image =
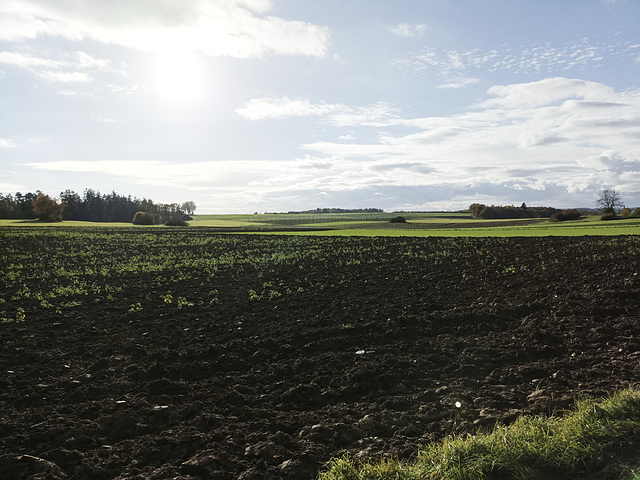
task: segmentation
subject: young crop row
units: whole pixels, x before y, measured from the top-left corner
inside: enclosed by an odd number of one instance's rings
[[[28,320],[43,311],[54,311],[62,315],[70,309],[103,305],[133,313],[149,308],[188,308],[197,305],[212,309],[225,302],[264,302],[295,298],[349,285],[389,284],[401,275],[410,274],[424,280],[415,284],[415,295],[466,295],[466,286],[481,284],[488,299],[498,296],[491,289],[491,279],[508,275],[516,286],[521,275],[541,275],[549,287],[564,275],[606,275],[608,262],[622,255],[628,258],[628,271],[611,273],[629,278],[638,272],[637,260],[640,247],[638,237],[588,237],[566,240],[483,238],[331,237],[247,235],[220,235],[207,230],[143,230],[131,228],[105,229],[52,229],[13,228],[0,231],[0,321]],[[570,258],[573,271],[557,271],[557,263]],[[441,266],[439,278],[420,273],[435,265]],[[365,278],[359,273],[361,268],[371,270],[372,265],[378,278]],[[531,292],[531,302],[539,301],[540,292]],[[569,292],[577,298],[594,292]]]

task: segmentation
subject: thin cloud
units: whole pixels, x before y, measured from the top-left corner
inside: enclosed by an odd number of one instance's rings
[[[338,136],[340,141],[352,143],[356,141],[356,137],[355,136],[351,134],[347,134],[347,135]]]
[[[268,53],[322,57],[328,52],[330,37],[329,28],[300,21],[264,15],[272,8],[269,0],[167,0],[160,2],[153,0],[137,0],[134,8],[128,4],[116,9],[110,2],[78,2],[74,0],[5,0],[0,7],[0,40],[23,41],[45,36],[66,38],[72,40],[90,39],[109,44],[117,44],[144,51],[161,52],[168,48],[178,48],[186,50],[199,50],[209,55],[245,58],[263,56]]]
[[[0,182],[0,192],[17,192],[26,190],[26,186],[19,184],[8,183],[4,182]]]
[[[500,71],[518,75],[547,72],[560,72],[584,68],[588,66],[595,67],[603,66],[606,59],[632,59],[637,57],[636,45],[625,43],[602,42],[596,39],[585,38],[580,41],[562,45],[547,44],[526,46],[519,50],[501,49],[484,50],[479,49],[442,51],[429,47],[418,53],[407,55],[394,62],[395,65],[410,73],[421,74],[428,72],[435,72],[443,76],[461,75],[483,71],[493,72]]]
[[[362,107],[349,107],[343,104],[313,103],[305,98],[296,98],[283,97],[279,98],[264,98],[252,99],[234,111],[240,115],[251,120],[280,119],[293,117],[316,116],[323,117],[326,123],[336,126],[350,126],[354,125],[369,126],[384,126],[396,124],[399,118],[397,110],[389,104],[382,102]]]
[[[236,113],[250,120],[276,119],[281,118],[305,116],[325,116],[340,111],[347,110],[346,106],[339,104],[312,104],[308,99],[300,98],[295,98],[283,97],[281,98],[264,98],[252,99],[240,108],[236,109]]]
[[[474,78],[459,78],[450,82],[443,84],[437,86],[437,88],[442,89],[456,89],[463,88],[468,86],[479,82],[481,80]]]
[[[353,126],[361,126],[382,127],[397,124],[400,119],[398,110],[391,104],[384,102],[379,102],[374,104],[362,107],[354,108],[348,108],[343,111],[336,112],[328,117],[326,122],[335,126],[340,126],[344,127]]]
[[[38,51],[34,49],[26,49],[20,52],[12,52],[4,51],[0,52],[0,63],[25,70],[37,77],[49,82],[76,83],[86,83],[92,81],[92,77],[89,72],[115,72],[109,60],[98,58],[81,51],[66,53],[43,51]]]
[[[92,81],[92,77],[86,73],[82,72],[63,72],[43,71],[41,72],[37,72],[37,76],[49,82],[76,83],[86,83]]]
[[[415,24],[404,23],[396,25],[387,27],[387,28],[394,36],[409,38],[407,37],[416,37],[421,36],[424,34],[426,27],[424,24]]]
[[[0,63],[25,69],[56,68],[62,67],[67,65],[59,60],[43,57],[35,56],[27,53],[11,52],[4,51],[0,53]]]

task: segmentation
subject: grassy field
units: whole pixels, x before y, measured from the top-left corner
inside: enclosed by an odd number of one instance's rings
[[[319,480],[477,480],[500,479],[545,480],[636,479],[640,478],[634,466],[640,464],[640,455],[637,448],[640,441],[640,390],[628,389],[600,401],[586,400],[577,403],[575,409],[561,417],[521,417],[509,426],[497,426],[491,433],[447,438],[443,442],[430,445],[419,451],[416,460],[412,463],[384,460],[377,463],[360,463],[345,457],[334,459],[320,476]]]
[[[356,213],[354,214],[262,214],[240,215],[198,215],[188,224],[192,227],[205,227],[218,229],[222,232],[227,231],[246,231],[253,233],[289,234],[335,236],[402,236],[425,237],[431,236],[446,237],[506,237],[612,235],[640,235],[640,218],[619,219],[612,221],[601,221],[599,216],[584,217],[578,220],[559,223],[553,223],[543,219],[483,220],[475,219],[464,213],[403,213],[407,223],[393,223],[389,221],[400,213]],[[80,226],[131,227],[131,223],[66,221],[58,223],[45,223],[34,220],[0,220],[0,227],[11,226],[37,226],[59,227]],[[139,226],[135,228],[165,228],[161,226]]]
[[[132,223],[118,222],[99,222],[77,221],[68,220],[61,222],[41,222],[37,220],[29,219],[19,219],[15,220],[9,219],[0,219],[0,228],[5,227],[86,227],[107,227],[111,228],[118,227],[132,227]]]
[[[607,223],[603,224],[595,223],[583,225],[562,225],[547,224],[525,227],[494,227],[490,226],[475,228],[462,228],[404,229],[400,227],[373,229],[353,228],[316,232],[296,232],[295,234],[334,236],[402,236],[425,237],[429,236],[448,237],[514,237],[557,236],[614,235],[640,235],[640,223],[636,222],[632,224],[615,224]]]
[[[285,231],[275,233],[333,236],[433,236],[454,237],[458,236],[473,237],[496,236],[571,236],[594,235],[640,235],[640,219],[621,219],[613,221],[601,221],[598,216],[585,217],[579,220],[560,223],[552,223],[545,219],[483,220],[474,219],[463,213],[402,213],[408,223],[390,223],[390,219],[399,215],[395,214],[322,214],[316,215],[294,214],[264,215],[204,215],[195,217],[190,226],[227,227],[255,227],[259,233],[259,227],[270,228],[275,226],[288,227],[316,227],[324,230],[295,232]]]

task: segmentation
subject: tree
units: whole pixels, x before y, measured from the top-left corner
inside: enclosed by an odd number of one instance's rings
[[[475,203],[471,205],[470,204],[469,210],[470,216],[474,218],[481,218],[483,214],[486,209],[486,206],[482,204]]]
[[[79,219],[79,213],[81,206],[82,200],[80,196],[75,192],[68,189],[60,193],[60,198],[61,202],[64,206],[64,220],[70,219],[75,220]]]
[[[62,216],[64,207],[55,200],[46,195],[40,193],[33,202],[33,210],[36,216],[40,221],[49,222],[57,222],[62,221]]]
[[[192,201],[186,201],[188,202],[184,202],[181,206],[182,210],[188,215],[190,216],[194,214],[196,209],[196,204]]]
[[[15,218],[16,212],[15,204],[13,196],[10,194],[4,196],[0,193],[0,218]]]
[[[624,206],[622,202],[619,194],[616,190],[612,188],[613,189],[606,189],[601,192],[600,193],[595,203],[600,207],[601,207],[604,213],[607,214],[615,213],[615,209]]]

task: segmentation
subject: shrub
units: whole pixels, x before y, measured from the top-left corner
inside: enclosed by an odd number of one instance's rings
[[[165,224],[167,226],[177,226],[184,227],[188,226],[188,224],[185,220],[181,219],[174,218],[166,221]]]
[[[615,208],[611,207],[604,207],[606,208],[602,208],[603,217],[605,215],[615,215]]]
[[[132,223],[135,225],[155,225],[160,224],[160,216],[152,213],[139,211],[135,215]]]
[[[559,222],[579,219],[581,216],[580,212],[576,209],[569,209],[558,212],[554,214],[550,217],[550,221],[555,222]]]
[[[397,216],[392,218],[388,221],[391,223],[406,223],[406,218],[402,216]]]
[[[606,221],[609,220],[613,220],[617,219],[617,217],[615,213],[604,213],[600,218],[600,220]]]

